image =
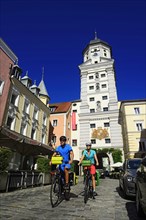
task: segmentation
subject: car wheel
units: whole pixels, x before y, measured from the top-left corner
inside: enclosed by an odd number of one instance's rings
[[[139,190],[137,188],[136,193],[136,204],[137,214],[140,218],[141,217],[143,216],[143,212],[140,202]]]
[[[122,190],[122,188],[119,180],[119,188],[121,192]]]
[[[127,199],[128,197],[126,193],[126,188],[123,182],[123,193],[124,199]]]

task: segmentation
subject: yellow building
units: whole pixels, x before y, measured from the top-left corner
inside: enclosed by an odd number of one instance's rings
[[[0,102],[1,106],[0,119],[0,147],[4,146],[12,149],[14,153],[10,169],[30,169],[34,164],[34,157],[40,154],[47,155],[52,154],[53,149],[48,145],[49,137],[50,110],[47,106],[50,99],[45,86],[43,78],[37,87],[35,82],[32,86],[32,80],[28,76],[28,72],[24,77],[20,77],[22,72],[17,63],[17,58],[11,50],[5,43],[1,38],[0,40],[1,57],[0,80],[1,84],[0,89]]]
[[[119,123],[121,124],[122,128],[122,133],[124,146],[123,151],[124,149],[124,154],[125,158],[132,158],[134,157],[136,152],[140,151],[142,152],[146,152],[146,101],[145,99],[143,100],[132,100],[122,101],[120,107],[120,116]]]

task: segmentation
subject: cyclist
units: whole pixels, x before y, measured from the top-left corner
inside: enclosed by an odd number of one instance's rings
[[[69,187],[69,171],[71,167],[71,165],[73,161],[74,155],[72,147],[68,144],[66,144],[66,138],[65,136],[61,136],[60,139],[60,144],[55,150],[54,154],[51,156],[56,156],[58,154],[63,157],[63,161],[62,164],[59,165],[59,168],[62,173],[62,170],[65,174],[65,189],[68,189]],[[50,163],[51,165],[51,162]]]
[[[84,158],[91,161],[91,166],[89,167],[91,176],[92,178],[93,194],[95,197],[97,194],[95,190],[96,185],[95,180],[96,167],[99,164],[98,161],[96,154],[96,152],[95,151],[91,149],[91,143],[90,142],[86,143],[86,148],[83,152],[83,154],[78,164],[79,166]],[[84,173],[86,173],[87,167],[84,167]],[[96,166],[95,165],[94,159],[96,162]]]

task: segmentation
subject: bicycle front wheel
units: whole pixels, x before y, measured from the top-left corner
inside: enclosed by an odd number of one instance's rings
[[[50,200],[52,207],[53,207],[57,206],[61,196],[61,187],[59,183],[59,178],[55,176],[52,181],[50,192]]]

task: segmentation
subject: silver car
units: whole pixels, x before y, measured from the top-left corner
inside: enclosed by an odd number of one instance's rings
[[[135,192],[136,187],[135,186],[135,182],[136,172],[139,167],[141,163],[141,158],[134,158],[132,159],[126,159],[123,165],[120,170],[119,179],[119,186],[122,191],[123,189],[124,197],[126,198],[128,196],[136,196],[136,190]]]

